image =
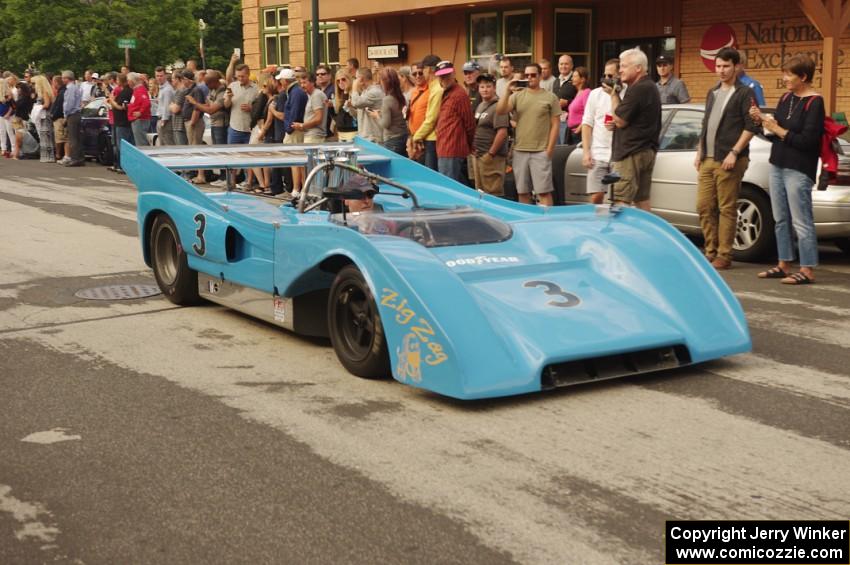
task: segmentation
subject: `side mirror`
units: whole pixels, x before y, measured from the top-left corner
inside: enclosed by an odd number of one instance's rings
[[[620,181],[621,177],[619,173],[615,172],[612,172],[605,175],[601,180],[601,184],[606,185],[611,185],[616,183]]]
[[[327,188],[323,190],[323,197],[330,199],[349,200],[365,200],[367,196],[367,191],[356,189],[352,189],[344,190],[340,188]],[[376,188],[373,192],[377,193]]]

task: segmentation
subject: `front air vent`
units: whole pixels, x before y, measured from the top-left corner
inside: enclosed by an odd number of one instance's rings
[[[541,377],[541,386],[543,390],[559,387],[644,373],[683,366],[692,363],[688,349],[681,345],[676,345],[572,361],[548,365],[543,370]]]

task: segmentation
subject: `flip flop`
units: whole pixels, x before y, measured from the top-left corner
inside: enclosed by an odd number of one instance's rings
[[[812,284],[816,282],[803,272],[799,272],[792,274],[787,277],[782,279],[780,283],[791,285],[795,285]]]
[[[771,268],[766,271],[758,273],[758,278],[769,279],[774,279],[779,278],[781,279],[788,278],[790,275],[778,266],[776,266]]]

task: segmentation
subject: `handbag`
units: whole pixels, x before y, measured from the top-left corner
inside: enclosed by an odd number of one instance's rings
[[[42,118],[42,113],[43,115],[44,109],[43,104],[37,102],[33,105],[30,117],[30,119],[32,122],[37,124]]]

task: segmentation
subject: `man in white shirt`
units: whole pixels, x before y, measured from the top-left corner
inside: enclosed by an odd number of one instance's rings
[[[82,82],[80,86],[82,90],[82,106],[85,107],[89,102],[95,98],[94,94],[97,87],[96,79],[100,76],[90,70],[85,70],[84,75],[84,82]]]
[[[590,195],[592,204],[603,204],[606,188],[601,182],[602,178],[611,172],[611,155],[613,132],[611,105],[611,97],[601,86],[591,91],[585,106],[582,122],[582,145],[583,151],[582,164],[588,171],[586,181],[586,192]],[[611,59],[605,63],[604,79],[612,79],[618,76],[619,59]]]

